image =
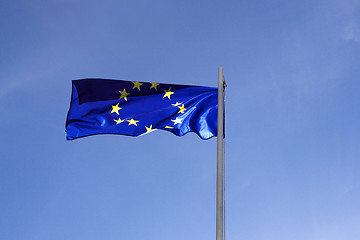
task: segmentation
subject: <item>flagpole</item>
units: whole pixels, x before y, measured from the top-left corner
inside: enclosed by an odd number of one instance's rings
[[[224,106],[223,89],[224,87],[223,68],[219,66],[218,77],[218,114],[217,145],[217,187],[216,210],[216,240],[223,240],[224,232],[223,234],[224,222],[223,216],[224,214],[223,198],[224,188],[223,184],[224,180],[223,173],[224,172],[223,165],[223,138]]]

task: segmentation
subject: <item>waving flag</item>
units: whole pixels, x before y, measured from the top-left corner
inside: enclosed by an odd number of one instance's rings
[[[181,136],[189,132],[195,132],[203,139],[208,139],[217,135],[217,124],[218,92],[217,88],[183,85],[137,82],[139,81],[107,80],[109,79],[84,79],[72,81],[72,94],[70,107],[67,118],[66,125],[67,139],[71,140],[82,137],[98,134],[119,134],[133,136],[138,136],[152,131],[158,129],[169,131],[178,136]]]

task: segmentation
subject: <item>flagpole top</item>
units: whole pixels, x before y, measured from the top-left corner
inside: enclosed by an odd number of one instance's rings
[[[222,87],[224,90],[227,86],[224,75],[223,70],[224,70],[222,66],[221,66],[217,69],[219,69],[219,77],[221,76],[221,81],[220,78],[219,79],[219,88],[220,86],[220,80],[222,83],[223,86]]]

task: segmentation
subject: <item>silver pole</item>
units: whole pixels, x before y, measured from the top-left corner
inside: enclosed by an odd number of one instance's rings
[[[218,77],[218,121],[217,126],[218,124],[217,135],[217,189],[216,212],[216,240],[223,240],[223,213],[224,215],[223,206],[223,122],[224,106],[223,91],[224,85],[223,72],[223,68],[219,66]]]

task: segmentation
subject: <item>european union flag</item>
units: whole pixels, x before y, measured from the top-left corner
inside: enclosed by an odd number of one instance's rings
[[[152,131],[158,129],[169,131],[178,136],[181,136],[189,132],[195,132],[203,139],[208,139],[217,135],[217,119],[218,97],[217,88],[183,85],[137,82],[139,81],[130,81],[99,79],[72,80],[72,94],[70,107],[67,118],[66,125],[67,139],[70,140],[91,135],[100,134],[119,134],[133,136],[138,136]]]

